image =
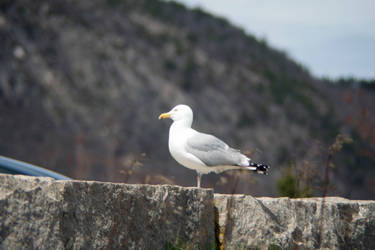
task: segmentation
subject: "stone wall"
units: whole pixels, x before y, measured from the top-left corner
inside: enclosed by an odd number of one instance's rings
[[[337,197],[295,199],[283,198],[255,198],[251,196],[237,195],[232,196],[215,194],[215,206],[218,212],[220,229],[220,240],[228,249],[239,248],[257,248],[266,249],[270,247],[287,249],[375,249],[375,201],[353,201]]]
[[[213,194],[212,190],[163,185],[133,185],[86,181],[57,181],[47,178],[5,175],[0,175],[0,249],[117,249],[121,248],[144,249],[169,249],[173,248],[196,249],[213,249],[217,248],[234,249],[256,248],[261,249],[375,249],[375,201],[352,201],[337,197],[301,199],[277,198],[255,198],[251,196]]]
[[[55,181],[49,178],[41,178],[21,176],[0,175],[0,249],[118,249],[126,247],[136,249],[164,249],[169,245],[178,247],[193,248],[200,246],[214,246],[214,223],[213,194],[212,190],[161,185],[132,185],[85,181]]]

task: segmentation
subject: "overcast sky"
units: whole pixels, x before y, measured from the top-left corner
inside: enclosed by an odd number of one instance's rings
[[[249,33],[266,40],[273,47],[286,51],[291,57],[305,66],[316,76],[327,76],[333,78],[337,78],[341,76],[354,76],[360,78],[375,78],[375,0],[316,0],[312,1],[298,0],[176,0],[184,3],[190,7],[200,7],[208,12],[227,18],[232,23],[243,28]]]

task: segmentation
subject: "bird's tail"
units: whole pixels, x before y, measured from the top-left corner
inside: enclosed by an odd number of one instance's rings
[[[267,165],[254,163],[255,162],[250,162],[248,167],[246,168],[249,170],[254,171],[259,174],[269,175],[268,174],[268,169],[271,168]]]

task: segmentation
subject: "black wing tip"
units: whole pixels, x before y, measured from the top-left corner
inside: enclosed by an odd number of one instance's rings
[[[270,166],[269,165],[261,164],[254,163],[250,163],[250,166],[256,167],[256,170],[255,171],[259,174],[268,175],[268,171],[270,168]]]

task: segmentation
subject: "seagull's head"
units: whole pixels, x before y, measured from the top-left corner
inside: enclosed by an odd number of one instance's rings
[[[164,119],[169,118],[173,120],[174,121],[188,121],[191,125],[193,118],[193,113],[192,109],[188,106],[186,105],[180,104],[171,109],[169,112],[161,114],[159,117],[159,119]]]

